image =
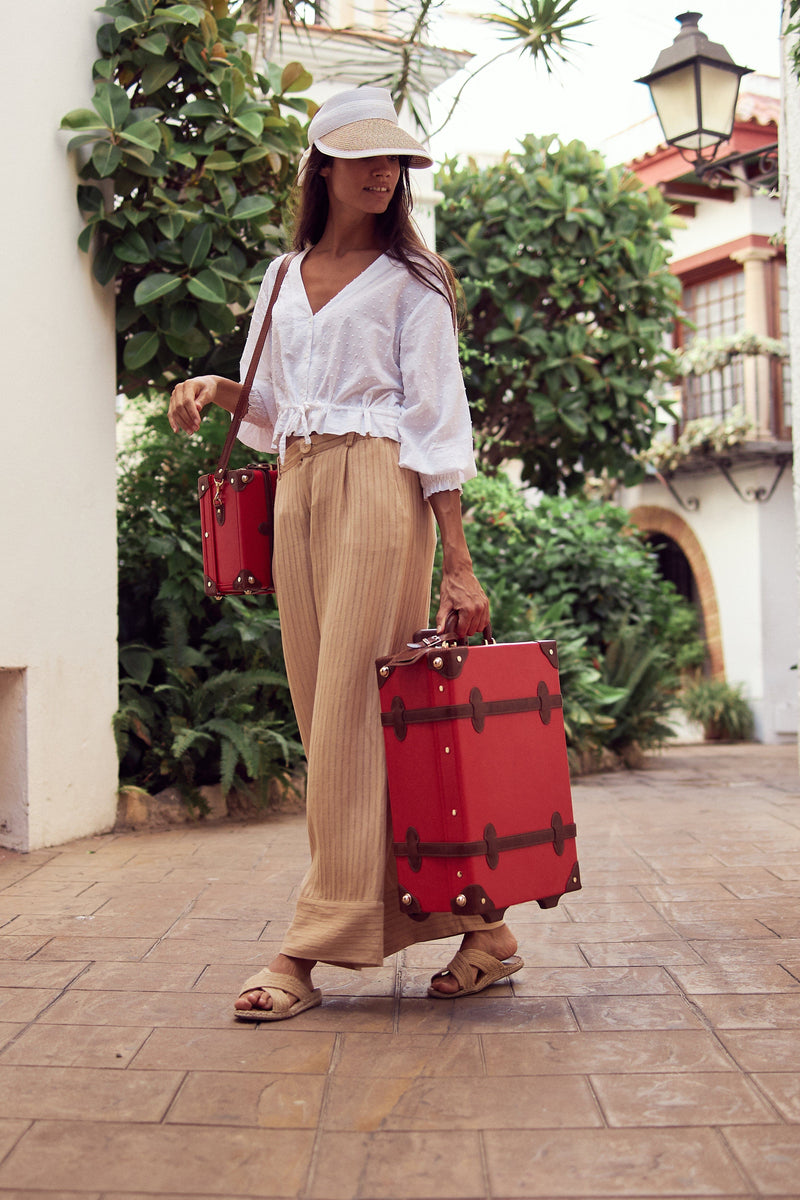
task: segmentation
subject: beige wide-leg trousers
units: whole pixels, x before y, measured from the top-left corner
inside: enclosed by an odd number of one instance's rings
[[[274,568],[287,675],[308,764],[307,819],[312,863],[303,881],[295,914],[281,947],[284,954],[353,968],[380,965],[385,957],[412,943],[437,939],[472,929],[492,928],[479,918],[437,914],[417,923],[400,911],[391,837],[383,740],[374,659],[402,648],[416,630],[427,625],[435,534],[432,511],[423,499],[417,474],[398,467],[399,444],[387,439],[314,434],[310,445],[296,440],[287,449],[278,485],[275,520]]]

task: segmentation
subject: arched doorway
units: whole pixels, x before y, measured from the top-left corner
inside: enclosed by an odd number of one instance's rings
[[[643,533],[656,554],[662,575],[674,584],[679,593],[696,606],[700,615],[701,631],[706,641],[709,669],[712,678],[724,679],[725,673],[718,605],[710,569],[697,537],[684,519],[674,512],[654,506],[639,506],[630,512],[630,518]]]

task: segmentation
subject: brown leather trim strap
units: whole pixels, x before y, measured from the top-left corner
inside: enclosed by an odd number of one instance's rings
[[[291,253],[286,255],[278,270],[266,313],[252,354],[227,436],[217,466],[215,474],[221,479],[227,468],[231,453],[242,421],[248,409],[249,396],[271,323],[273,309],[290,264],[296,253]]]
[[[468,703],[412,709],[406,709],[401,696],[393,697],[389,710],[381,714],[381,722],[384,727],[392,727],[399,741],[405,740],[408,725],[464,719],[470,719],[476,732],[483,732],[486,717],[538,711],[543,724],[549,725],[551,710],[562,707],[561,693],[550,693],[544,681],[539,681],[536,696],[485,702],[478,687],[471,689]]]
[[[395,857],[408,859],[412,871],[419,872],[424,858],[466,858],[484,856],[491,870],[497,869],[501,854],[508,851],[528,848],[552,843],[556,854],[560,856],[564,853],[565,842],[576,838],[577,832],[575,822],[564,824],[560,814],[556,811],[551,818],[551,824],[548,828],[499,837],[493,825],[489,824],[485,827],[483,840],[468,842],[421,842],[417,831],[412,827],[408,828],[405,841],[391,843]]]

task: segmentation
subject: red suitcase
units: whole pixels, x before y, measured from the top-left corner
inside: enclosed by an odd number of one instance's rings
[[[507,906],[535,900],[545,909],[556,905],[561,895],[580,888],[555,641],[514,644],[453,645],[424,630],[406,652],[377,662],[395,852],[402,909],[419,920],[432,911],[482,915],[487,921],[499,919]]]
[[[274,591],[272,571],[273,515],[278,469],[267,464],[253,464],[237,470],[228,470],[228,461],[242,421],[248,409],[249,396],[271,323],[272,312],[294,253],[286,256],[278,270],[264,319],[258,334],[224,446],[215,472],[201,476],[198,483],[201,525],[205,595],[217,598],[228,595],[269,593]]]
[[[247,467],[202,476],[198,482],[205,584],[205,594],[216,598],[231,594],[260,594],[274,591],[272,572],[273,510],[277,473],[276,469],[266,464],[254,464]]]

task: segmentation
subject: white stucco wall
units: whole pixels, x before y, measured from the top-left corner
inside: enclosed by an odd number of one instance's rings
[[[694,217],[685,221],[685,226],[673,230],[671,258],[675,262],[753,234],[771,237],[781,230],[783,223],[779,204],[776,200],[760,194],[753,195],[743,186],[735,202],[731,203],[715,200],[701,200],[697,205]]]
[[[9,48],[0,79],[6,169],[0,199],[3,275],[0,297],[5,385],[0,411],[5,519],[0,528],[0,558],[3,568],[0,609],[0,845],[26,851],[111,827],[114,821],[117,763],[110,723],[116,704],[116,596],[113,297],[93,282],[88,258],[75,245],[81,225],[75,202],[76,177],[58,121],[66,110],[87,104],[91,93],[91,64],[95,57],[96,0],[41,0],[36,9],[34,57],[21,49],[32,44],[31,12],[24,4],[13,5],[4,14],[4,32]]]
[[[800,379],[800,90],[792,59],[793,49],[797,42],[797,33],[790,38],[784,34],[782,50],[782,117],[779,140],[781,162],[780,194],[784,211],[789,300],[790,352],[792,373],[795,380]],[[795,532],[796,557],[800,563],[800,387],[794,386],[792,397],[794,458],[794,503],[797,516]],[[782,30],[788,27],[790,14],[788,0],[784,0],[782,8]],[[798,632],[796,628],[793,645],[798,648]],[[800,588],[800,578],[796,578],[795,589]]]
[[[739,498],[720,474],[680,475],[671,482],[684,502],[694,498],[700,503],[696,513],[684,510],[661,483],[654,481],[624,491],[619,500],[628,510],[642,505],[658,507],[679,515],[693,531],[705,556],[714,585],[719,614],[726,680],[742,686],[755,716],[755,737],[769,743],[796,739],[798,722],[796,673],[790,669],[797,660],[795,635],[798,619],[795,559],[794,517],[791,476],[787,470],[771,499],[765,503],[747,502]],[[749,488],[771,487],[777,471],[772,464],[755,468],[735,468],[733,476],[744,495]]]

